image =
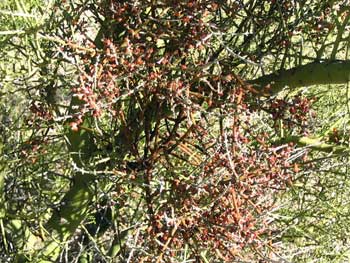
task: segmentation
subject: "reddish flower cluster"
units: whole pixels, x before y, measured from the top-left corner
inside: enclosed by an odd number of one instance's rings
[[[190,49],[204,44],[209,30],[203,20],[207,14],[206,8],[211,9],[205,2],[193,1],[181,3],[168,3],[172,8],[167,10],[164,14],[160,12],[164,7],[153,6],[153,15],[147,14],[142,4],[134,5],[112,1],[110,8],[101,10],[107,17],[113,17],[115,29],[110,28],[122,36],[118,39],[107,37],[103,40],[102,54],[98,52],[84,57],[85,66],[81,70],[86,73],[80,77],[80,87],[73,88],[72,93],[83,102],[78,113],[83,116],[89,113],[96,117],[102,116],[104,110],[115,113],[115,102],[125,98],[137,91],[142,91],[152,94],[158,94],[164,97],[170,91],[176,96],[189,88],[189,84],[178,79],[187,79],[194,72],[190,72],[186,64],[193,63],[204,64],[200,61],[191,61],[186,52]],[[149,28],[155,29],[150,32]],[[174,74],[174,70],[178,72]]]
[[[49,110],[46,109],[44,105],[40,102],[36,101],[33,101],[30,106],[29,108],[32,113],[34,114],[34,118],[38,118],[42,120],[49,120],[53,117],[52,116]]]
[[[20,150],[20,156],[28,162],[34,164],[37,162],[38,158],[45,155],[47,152],[47,146],[49,142],[46,138],[41,138],[39,139],[35,139],[29,140],[23,143]]]
[[[256,136],[248,129],[233,125],[231,130],[227,130],[219,142],[208,144],[220,147],[207,149],[207,154],[211,153],[209,159],[203,162],[199,174],[188,176],[186,180],[174,178],[170,179],[171,185],[171,196],[164,205],[160,206],[149,230],[150,238],[149,242],[154,242],[154,238],[159,241],[156,244],[167,244],[168,251],[175,251],[180,249],[186,244],[194,243],[201,247],[209,247],[214,251],[219,251],[217,255],[221,260],[229,261],[238,258],[243,249],[248,246],[258,247],[264,244],[265,240],[259,237],[263,234],[268,234],[271,229],[265,213],[274,206],[274,193],[284,189],[295,171],[292,164],[286,161],[291,155],[293,147],[288,145],[277,150],[272,149],[268,141],[268,134],[260,134]],[[199,126],[193,133],[191,143],[198,143],[209,136],[202,132],[203,127]],[[239,107],[234,111],[244,120],[250,113],[244,107]],[[235,98],[241,101],[237,106],[242,105],[243,100],[237,97],[241,92],[233,92]],[[256,141],[260,142],[254,146],[248,142]],[[158,250],[163,251],[163,245]],[[171,258],[171,252],[167,255]]]
[[[272,101],[269,106],[269,110],[271,113],[274,120],[282,120],[284,128],[291,130],[294,128],[300,132],[305,133],[307,129],[310,116],[314,117],[315,112],[311,111],[311,105],[314,101],[314,99],[310,99],[305,97],[296,96],[291,100],[277,99]]]

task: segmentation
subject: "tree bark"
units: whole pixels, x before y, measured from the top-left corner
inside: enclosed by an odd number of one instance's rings
[[[350,150],[348,146],[342,145],[332,144],[322,141],[322,138],[309,137],[295,136],[288,136],[286,137],[281,139],[279,143],[289,143],[291,142],[296,144],[299,146],[308,148],[315,151],[322,152],[337,154],[345,154],[349,153]]]
[[[268,75],[263,76],[247,82],[253,85],[256,90],[264,94],[275,95],[286,87],[292,88],[305,87],[314,85],[337,84],[343,84],[348,82],[350,78],[350,61],[346,60],[346,61],[315,62],[300,66],[287,70],[281,70]]]

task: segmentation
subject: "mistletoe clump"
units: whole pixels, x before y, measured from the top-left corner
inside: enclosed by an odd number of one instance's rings
[[[58,52],[77,69],[78,75],[71,86],[58,85],[56,93],[68,94],[62,104],[36,103],[30,107],[37,128],[44,123],[51,129],[59,125],[71,159],[71,185],[59,208],[55,211],[46,226],[54,241],[66,242],[67,237],[76,236],[73,246],[79,241],[91,250],[95,249],[95,245],[86,245],[82,240],[96,237],[111,257],[129,258],[129,262],[172,262],[185,253],[198,260],[205,255],[212,259],[230,262],[235,259],[252,260],[267,247],[271,247],[276,229],[272,223],[270,212],[274,209],[277,193],[286,189],[300,169],[294,156],[295,146],[291,143],[276,146],[275,124],[279,121],[294,134],[305,133],[308,127],[307,113],[311,106],[310,101],[301,97],[285,100],[271,97],[267,100],[261,98],[268,95],[268,88],[253,87],[232,64],[231,52],[236,59],[255,64],[256,57],[248,60],[230,50],[227,54],[219,36],[230,28],[220,17],[234,17],[244,11],[244,5],[217,3],[213,1],[119,1],[109,0],[87,9],[82,5],[63,4],[65,11],[81,14],[81,18],[73,17],[62,25],[64,29],[61,37],[64,44]],[[40,253],[58,259],[55,250],[49,240],[48,250]],[[92,19],[102,27],[94,31],[84,18]],[[65,252],[73,259],[75,255],[69,249]],[[34,149],[37,144],[31,141],[29,145]],[[76,231],[79,226],[84,226],[82,232]],[[102,227],[96,222],[104,222]]]
[[[215,44],[211,14],[219,8],[219,4],[203,1],[169,1],[154,5],[145,1],[130,3],[126,1],[110,1],[109,5],[95,11],[107,19],[106,26],[98,35],[99,39],[93,42],[86,39],[82,42],[92,47],[94,51],[80,53],[81,58],[79,84],[71,89],[74,104],[69,115],[69,125],[72,131],[78,133],[82,130],[94,130],[95,141],[103,142],[98,158],[109,158],[105,169],[112,169],[117,178],[118,184],[113,190],[113,203],[132,210],[120,209],[120,224],[125,226],[138,225],[132,233],[138,233],[136,238],[125,242],[126,251],[130,242],[143,249],[134,253],[133,257],[148,261],[156,259],[170,261],[187,245],[197,257],[200,252],[210,248],[212,256],[227,261],[241,257],[243,249],[252,248],[257,249],[265,245],[266,238],[273,229],[267,213],[274,207],[275,193],[284,190],[296,171],[290,159],[294,145],[286,145],[277,148],[272,145],[272,132],[260,130],[253,124],[258,108],[249,106],[252,98],[258,96],[256,90],[246,83],[226,65],[216,68],[217,57],[207,53],[206,49]],[[289,113],[300,123],[304,122],[302,113],[308,110],[306,102],[296,98],[293,107],[278,99],[270,104],[273,119],[282,118],[278,113],[288,107]],[[134,189],[133,200],[127,197],[130,189]],[[66,52],[77,52],[69,45]],[[95,126],[87,127],[91,120],[95,121]]]

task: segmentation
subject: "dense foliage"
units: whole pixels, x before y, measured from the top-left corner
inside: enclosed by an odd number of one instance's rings
[[[336,123],[327,114],[335,108],[328,109],[323,101],[332,97],[319,85],[348,82],[347,42],[348,6],[341,1],[131,1],[102,0],[69,1],[50,2],[53,12],[47,12],[39,2],[5,4],[0,15],[4,33],[0,34],[3,53],[9,54],[0,69],[4,90],[1,100],[3,106],[1,175],[0,182],[2,204],[0,212],[1,246],[4,260],[39,262],[165,262],[221,262],[271,260],[281,260],[282,256],[303,260],[310,255],[328,258],[318,250],[288,255],[284,250],[307,245],[309,234],[303,235],[294,226],[304,229],[310,228],[326,241],[328,236],[315,231],[318,226],[326,227],[328,222],[309,220],[306,210],[318,207],[321,193],[339,184],[346,185],[343,179],[328,182],[322,174],[334,172],[340,176],[347,173],[348,136],[346,127],[348,111],[338,98],[334,104],[342,115]],[[348,244],[344,235],[339,234],[338,253],[330,259],[340,258]],[[313,214],[320,220],[330,211],[326,209]]]

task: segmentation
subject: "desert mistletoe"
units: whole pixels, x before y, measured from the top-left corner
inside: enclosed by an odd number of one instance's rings
[[[89,14],[102,26],[97,33],[82,19],[72,19],[61,37],[66,43],[58,52],[78,70],[77,85],[68,86],[71,102],[64,114],[62,108],[51,114],[40,104],[33,104],[31,110],[38,119],[52,120],[52,116],[63,119],[66,132],[73,138],[89,134],[94,145],[91,160],[72,165],[80,174],[88,173],[102,175],[90,184],[102,182],[99,191],[109,198],[107,207],[114,207],[118,212],[118,224],[104,230],[104,239],[113,242],[113,235],[120,234],[121,229],[127,229],[125,238],[117,241],[121,248],[118,255],[133,262],[171,262],[182,254],[185,248],[190,258],[199,260],[204,251],[209,258],[221,261],[244,260],[254,260],[268,247],[273,248],[273,233],[277,231],[271,223],[269,213],[274,207],[277,194],[291,184],[295,175],[303,168],[295,164],[301,156],[294,158],[295,144],[275,145],[277,123],[291,134],[306,134],[309,127],[308,119],[312,100],[299,96],[291,99],[265,98],[268,87],[259,90],[244,80],[246,76],[233,66],[238,62],[254,67],[260,67],[258,57],[248,54],[238,54],[223,43],[224,34],[230,27],[220,19],[237,16],[246,8],[241,2],[223,4],[219,1],[122,1],[108,0],[94,6]],[[283,19],[287,20],[294,7],[282,4]],[[243,38],[236,38],[237,43],[251,39],[251,34],[242,34]],[[255,26],[273,22],[259,20]],[[264,120],[265,129],[255,123]],[[76,5],[83,15],[85,6]],[[281,40],[282,46],[287,46],[289,42]],[[80,39],[74,40],[73,36],[78,34]],[[99,171],[92,165],[97,163]],[[73,7],[67,4],[68,11]],[[94,32],[95,40],[90,37]]]

